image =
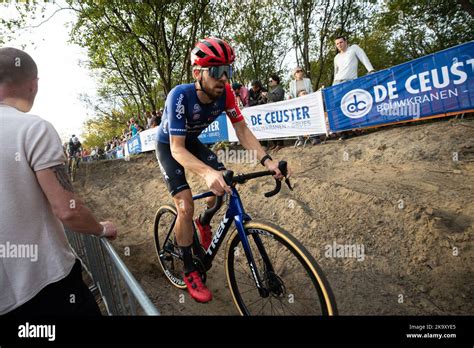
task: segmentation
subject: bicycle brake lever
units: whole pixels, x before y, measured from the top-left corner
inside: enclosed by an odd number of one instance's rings
[[[280,161],[278,166],[279,168],[279,169],[285,178],[285,182],[290,190],[293,191],[293,188],[289,180],[289,178],[287,178],[288,173],[287,162],[285,161]]]
[[[276,183],[276,186],[274,190],[266,193],[263,195],[268,198],[269,197],[276,195],[281,189],[281,181],[277,179],[275,179]]]
[[[290,182],[289,178],[285,178],[285,182],[290,190],[293,191],[293,188]]]

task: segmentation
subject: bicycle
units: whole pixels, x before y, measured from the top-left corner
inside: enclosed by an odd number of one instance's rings
[[[236,230],[233,231],[227,243],[224,263],[230,291],[234,302],[241,315],[337,315],[337,308],[334,296],[326,278],[316,261],[297,239],[288,232],[271,223],[253,221],[249,215],[245,213],[243,205],[236,188],[236,184],[243,184],[249,180],[261,177],[275,175],[275,171],[266,171],[235,175],[231,170],[223,173],[226,183],[232,188],[232,196],[227,195],[228,207],[218,227],[214,232],[212,242],[207,251],[201,246],[195,226],[193,241],[194,262],[204,282],[206,281],[206,273],[212,267],[212,263],[232,224],[235,223]],[[180,251],[176,244],[173,229],[177,214],[174,206],[164,205],[157,210],[154,226],[155,245],[161,267],[169,281],[176,287],[182,289],[186,288],[182,275],[183,263]],[[276,186],[273,191],[265,193],[265,197],[275,196],[281,189],[281,181],[276,179]],[[218,196],[215,204],[209,211],[217,212],[223,203],[223,196]],[[194,201],[215,195],[211,191],[193,196]],[[282,161],[278,164],[282,174],[287,175],[287,163]],[[285,183],[292,189],[289,179],[285,179]]]

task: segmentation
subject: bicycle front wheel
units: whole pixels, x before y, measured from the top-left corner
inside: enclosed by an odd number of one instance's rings
[[[231,236],[227,244],[225,266],[229,285],[235,304],[242,315],[337,315],[337,311],[335,299],[328,282],[321,269],[315,260],[296,238],[286,231],[270,223],[263,223],[251,221],[244,225],[246,233],[264,290],[264,294],[258,291],[241,242],[239,234],[235,231]]]

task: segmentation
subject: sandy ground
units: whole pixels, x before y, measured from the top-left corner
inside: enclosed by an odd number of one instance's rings
[[[273,188],[271,179],[255,180],[240,187],[240,194],[248,213],[255,219],[265,219],[280,225],[299,239],[314,256],[326,274],[336,298],[340,314],[349,315],[419,315],[474,314],[474,251],[473,247],[474,195],[474,119],[445,119],[432,122],[385,128],[343,141],[330,141],[324,144],[295,149],[290,146],[273,155],[289,162],[294,172],[294,191],[283,188],[279,195],[268,199],[262,195]],[[76,189],[100,219],[113,219],[120,227],[120,237],[114,242],[114,246],[160,311],[168,315],[238,315],[228,289],[223,265],[217,261],[208,274],[208,285],[214,293],[213,302],[204,305],[195,303],[186,293],[172,286],[162,272],[154,247],[153,234],[154,216],[160,205],[171,203],[153,153],[141,155],[128,161],[118,160],[84,164],[80,169]],[[334,243],[363,245],[364,259],[326,257],[327,246]],[[195,193],[205,191],[204,182],[188,172],[188,179]],[[238,172],[261,170],[261,166],[227,164],[228,168]],[[126,247],[130,248],[130,256],[123,255]],[[196,210],[201,211],[204,207],[197,202]],[[222,261],[224,248],[218,256]]]

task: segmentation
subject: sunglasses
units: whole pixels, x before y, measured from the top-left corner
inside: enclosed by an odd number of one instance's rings
[[[268,82],[271,83],[275,80],[270,79]]]
[[[297,70],[296,73],[303,72],[302,70]]]
[[[216,79],[220,79],[224,73],[225,75],[226,73],[227,79],[231,79],[233,71],[232,70],[232,66],[230,65],[221,65],[219,66],[213,66],[206,68],[200,68],[200,70],[205,70],[209,71],[209,75],[214,78]]]

